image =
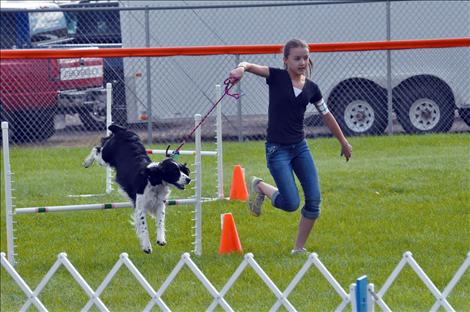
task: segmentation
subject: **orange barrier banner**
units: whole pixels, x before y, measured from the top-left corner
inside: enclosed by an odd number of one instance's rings
[[[215,46],[191,46],[169,47],[139,48],[114,48],[92,49],[35,49],[13,50],[0,50],[0,58],[5,59],[38,59],[61,58],[92,57],[158,57],[181,56],[214,55],[222,55],[231,54],[235,55],[256,54],[276,54],[281,53],[283,45],[237,45]],[[362,42],[322,43],[311,43],[309,46],[311,52],[338,52],[361,51],[414,49],[435,48],[470,47],[470,37],[462,38],[433,39],[417,40],[406,40]]]

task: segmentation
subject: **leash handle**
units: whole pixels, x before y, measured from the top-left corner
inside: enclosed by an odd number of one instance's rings
[[[236,99],[239,99],[241,95],[239,94],[241,93],[231,93],[229,92],[230,90],[235,84],[232,83],[230,79],[231,78],[227,78],[224,82],[225,87],[224,90],[224,95],[222,97],[225,95],[231,96],[232,97]]]
[[[183,138],[183,140],[179,146],[168,156],[168,152],[166,157],[176,158],[179,153],[180,150],[186,142],[186,138],[190,138],[199,127],[200,127],[215,108],[221,101],[226,95],[227,95],[236,99],[240,99],[240,93],[230,93],[230,89],[235,85],[231,82],[230,78],[228,78],[224,80],[224,84],[225,86],[223,95],[215,102],[211,108],[201,120],[193,129],[190,133]],[[167,149],[168,151],[169,147],[169,145]]]

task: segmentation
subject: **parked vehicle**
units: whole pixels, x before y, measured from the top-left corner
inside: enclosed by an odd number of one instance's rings
[[[0,59],[0,87],[1,119],[9,121],[11,130],[12,139],[20,142],[44,140],[52,136],[55,131],[54,120],[57,113],[72,114],[78,113],[85,127],[89,129],[105,128],[105,90],[103,86],[103,60],[99,58],[73,58],[71,59]],[[2,24],[1,49],[48,48],[55,44],[66,42],[70,40],[67,30],[67,26],[63,12],[57,11],[40,12],[41,9],[59,9],[56,4],[46,2],[8,1],[2,1],[0,9]]]
[[[119,7],[119,1],[90,1],[67,1],[59,4],[62,9],[64,9],[69,35],[72,39],[69,41],[60,45],[70,47],[121,48],[121,30],[119,12],[118,10],[109,10],[109,8],[114,8]],[[123,65],[123,58],[104,58],[104,83],[111,83],[113,87],[113,91],[112,120],[123,125],[127,124],[126,107],[126,98]],[[102,10],[97,9],[102,8]]]

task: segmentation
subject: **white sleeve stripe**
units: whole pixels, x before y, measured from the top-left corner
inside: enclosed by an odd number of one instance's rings
[[[321,100],[315,103],[314,104],[317,110],[323,115],[327,114],[329,111],[329,110],[325,102],[322,97],[322,99]]]

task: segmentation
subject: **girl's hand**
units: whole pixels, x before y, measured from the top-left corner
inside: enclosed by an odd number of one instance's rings
[[[236,84],[242,78],[246,68],[241,66],[231,70],[229,74],[229,79],[232,84]]]
[[[342,156],[344,156],[348,162],[352,155],[352,147],[347,141],[342,144],[341,155]]]

